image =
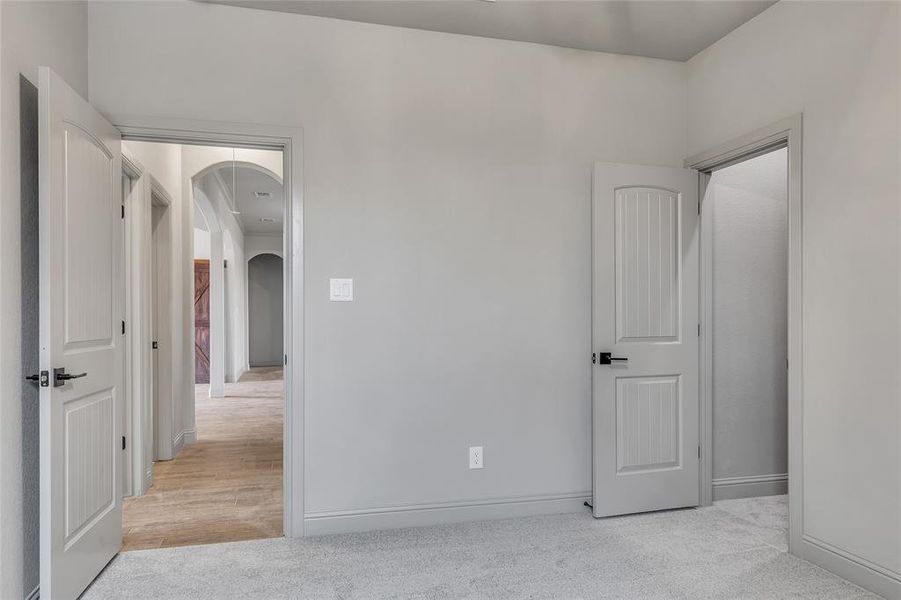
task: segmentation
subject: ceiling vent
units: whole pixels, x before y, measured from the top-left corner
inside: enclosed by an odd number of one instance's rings
[[[261,223],[275,223],[277,219],[270,217],[263,217],[259,219]]]
[[[261,191],[255,191],[253,195],[257,198],[269,198],[272,196],[271,192]]]

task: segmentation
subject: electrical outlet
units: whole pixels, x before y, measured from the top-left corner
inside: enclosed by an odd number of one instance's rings
[[[482,469],[484,466],[484,455],[482,446],[469,447],[469,469]]]

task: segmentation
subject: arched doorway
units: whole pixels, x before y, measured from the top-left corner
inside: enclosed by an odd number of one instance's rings
[[[248,303],[249,325],[249,363],[251,367],[272,367],[282,365],[284,358],[283,338],[284,334],[283,311],[283,259],[272,253],[264,253],[252,257],[248,262]]]

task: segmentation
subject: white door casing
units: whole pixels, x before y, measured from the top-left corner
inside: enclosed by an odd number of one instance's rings
[[[152,414],[153,374],[152,353],[153,328],[152,319],[153,300],[152,296],[151,185],[151,175],[145,171],[133,183],[131,194],[126,200],[126,223],[130,245],[126,253],[131,268],[124,269],[129,278],[126,286],[127,300],[127,344],[126,359],[131,363],[126,367],[131,376],[126,378],[129,393],[125,400],[131,404],[131,422],[125,427],[128,441],[125,456],[131,463],[131,488],[133,497],[145,494],[150,487],[152,475]]]
[[[594,169],[592,210],[593,252],[592,351],[597,362],[593,366],[593,515],[599,517],[698,505],[698,217],[697,172],[688,169],[597,163]],[[601,353],[610,353],[614,360],[605,365]]]
[[[121,296],[123,269],[121,202],[121,154],[119,133],[48,67],[39,69],[40,265],[40,363],[49,375],[48,385],[40,387],[40,596],[60,600],[77,597],[120,549],[122,532],[121,444],[124,342],[121,323],[123,311]],[[85,375],[55,383],[54,368],[65,368],[68,375]]]

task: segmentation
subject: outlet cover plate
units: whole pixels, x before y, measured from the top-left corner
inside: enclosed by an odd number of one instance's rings
[[[482,446],[469,447],[469,469],[480,469],[484,468],[484,454]]]

